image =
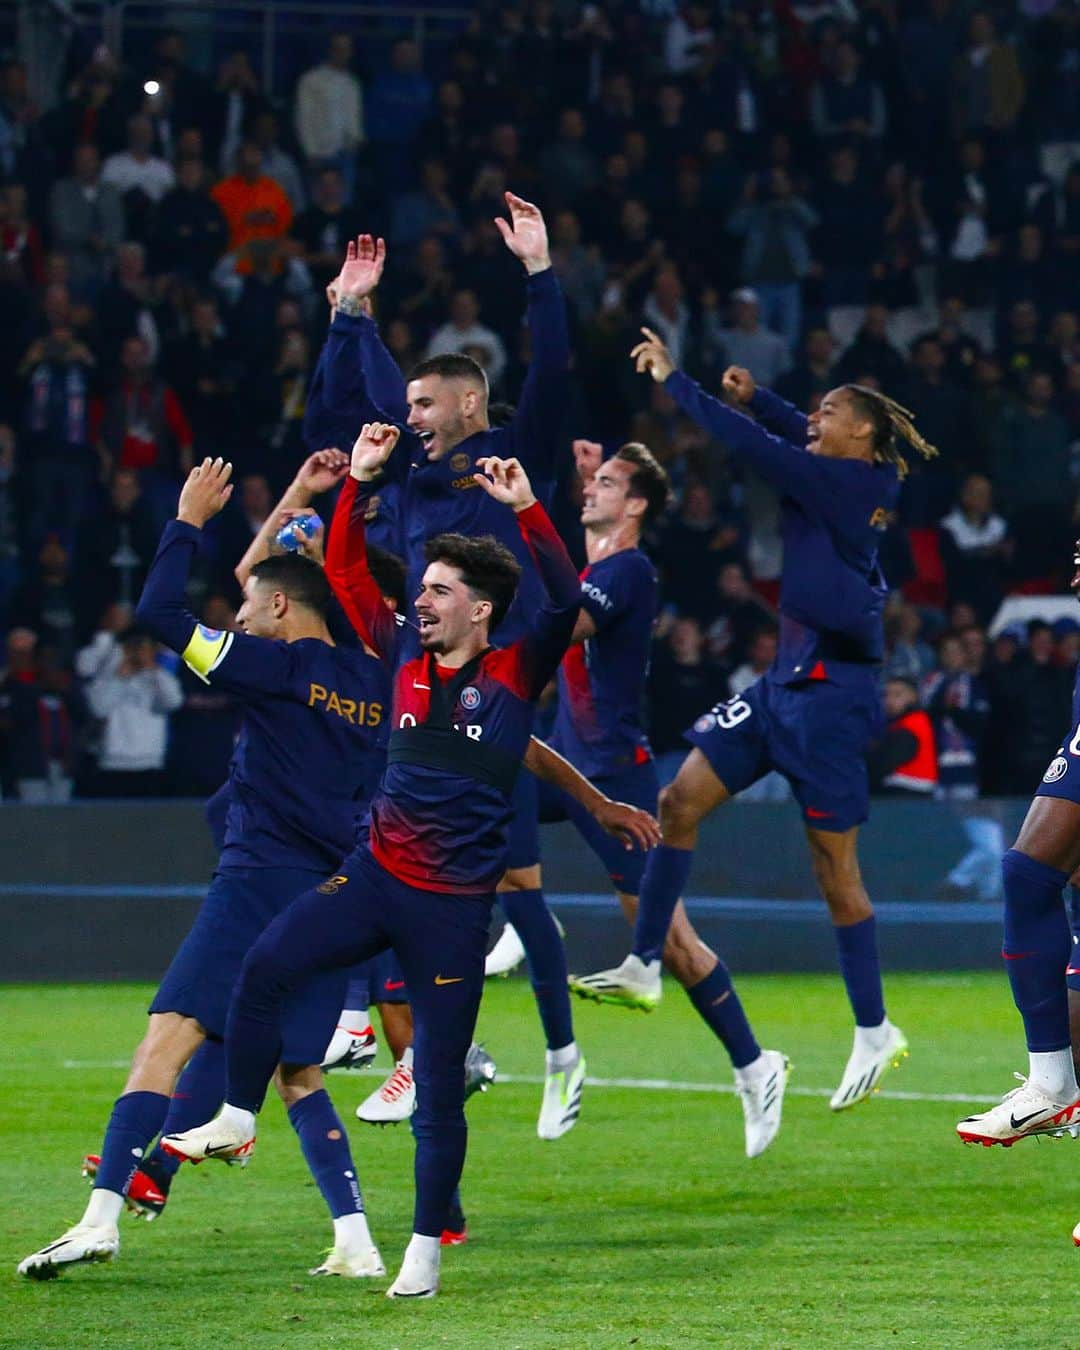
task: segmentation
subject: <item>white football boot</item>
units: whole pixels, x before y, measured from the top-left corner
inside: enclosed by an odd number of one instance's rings
[[[856,1027],[854,1048],[848,1061],[840,1084],[830,1100],[830,1107],[834,1112],[847,1109],[864,1100],[879,1090],[881,1080],[888,1069],[898,1067],[909,1054],[908,1042],[901,1030],[886,1019],[879,1028]]]
[[[596,1001],[651,1012],[659,1003],[662,995],[661,962],[657,959],[646,963],[632,953],[618,967],[583,976],[569,976],[569,988],[578,996]]]
[[[63,1266],[77,1263],[111,1261],[119,1250],[119,1236],[116,1224],[89,1224],[81,1223],[69,1229],[58,1239],[25,1258],[17,1267],[18,1273],[32,1279],[43,1280],[57,1277]]]
[[[1008,1093],[1001,1102],[986,1111],[974,1114],[960,1121],[956,1127],[957,1134],[964,1143],[980,1143],[987,1147],[997,1144],[1007,1147],[1024,1138],[1040,1135],[1060,1136],[1074,1133],[1075,1128],[1080,1126],[1080,1099],[1067,1103],[1055,1101],[1030,1084],[1024,1076],[1016,1073],[1021,1086]]]
[[[786,1056],[776,1050],[765,1050],[752,1065],[735,1071],[736,1090],[740,1098],[744,1117],[746,1157],[753,1158],[763,1153],[773,1141],[780,1129],[783,1099],[790,1071],[790,1064]]]
[[[413,1074],[413,1049],[409,1047],[383,1084],[366,1098],[356,1109],[357,1118],[368,1123],[382,1125],[401,1123],[408,1120],[414,1112],[416,1104],[416,1092]]]

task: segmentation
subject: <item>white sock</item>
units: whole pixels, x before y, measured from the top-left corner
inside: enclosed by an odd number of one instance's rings
[[[231,1105],[226,1102],[221,1109],[218,1119],[225,1123],[232,1125],[245,1134],[245,1137],[254,1136],[256,1118],[254,1113]]]
[[[94,1226],[116,1226],[124,1205],[124,1198],[122,1194],[99,1188],[95,1188],[86,1207],[81,1223]]]
[[[742,1067],[734,1069],[734,1075],[737,1084],[745,1084],[761,1077],[767,1067],[767,1062],[762,1051],[758,1057],[749,1064]]]
[[[335,1247],[342,1252],[354,1254],[365,1253],[375,1245],[371,1235],[365,1213],[361,1212],[344,1215],[333,1219]]]
[[[580,1052],[574,1040],[567,1045],[555,1050],[548,1049],[545,1054],[546,1070],[548,1074],[567,1071],[573,1068],[580,1058]]]
[[[441,1237],[421,1235],[414,1232],[403,1256],[402,1269],[411,1264],[421,1267],[432,1268],[438,1273],[441,1256]]]
[[[411,1071],[413,1067],[413,1047],[409,1046],[402,1054],[401,1058],[398,1063],[405,1066]]]
[[[1029,1084],[1042,1092],[1056,1102],[1072,1103],[1080,1094],[1077,1083],[1071,1049],[1067,1049],[1049,1052],[1029,1052]]]
[[[337,1028],[354,1035],[361,1033],[369,1025],[369,1013],[367,1009],[343,1009],[339,1017]]]
[[[876,1053],[882,1050],[887,1044],[892,1025],[886,1016],[877,1027],[867,1027],[856,1025],[855,1030],[854,1045],[855,1049],[866,1052]]]

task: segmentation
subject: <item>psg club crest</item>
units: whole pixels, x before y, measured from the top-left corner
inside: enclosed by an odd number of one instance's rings
[[[704,734],[714,729],[717,724],[717,718],[712,712],[701,715],[694,723],[694,731],[700,734]]]
[[[450,468],[455,473],[462,473],[470,467],[471,463],[470,456],[464,452],[458,452],[451,457],[450,462]]]
[[[1050,764],[1043,777],[1043,782],[1049,784],[1059,781],[1065,774],[1068,768],[1068,762],[1065,757],[1059,755]]]
[[[481,695],[479,691],[476,687],[470,685],[461,690],[460,703],[463,709],[468,712],[475,711],[479,706],[481,702]]]

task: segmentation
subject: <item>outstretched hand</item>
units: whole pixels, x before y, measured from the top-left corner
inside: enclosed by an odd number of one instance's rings
[[[508,249],[521,260],[530,274],[545,270],[551,266],[546,225],[542,214],[537,206],[507,191],[504,195],[511,218],[509,223],[501,217],[496,217],[495,222]]]
[[[609,834],[621,840],[627,852],[635,848],[647,851],[663,842],[660,827],[653,816],[641,809],[628,804],[605,798],[592,812],[598,824]]]
[[[365,234],[349,242],[344,263],[335,284],[339,304],[346,296],[359,300],[369,295],[378,285],[381,279],[386,259],[386,248],[384,239]]]
[[[328,491],[337,485],[348,472],[350,461],[348,455],[335,447],[314,452],[301,466],[297,473],[295,481],[296,485],[305,490],[313,497]]]
[[[753,376],[747,369],[735,366],[729,366],[725,371],[722,377],[722,387],[725,393],[734,403],[745,406],[750,403],[756,390],[756,383]]]
[[[221,511],[232,495],[234,485],[229,481],[232,471],[232,464],[219,457],[213,460],[208,457],[190,471],[180,495],[176,519],[200,528],[210,519]]]
[[[496,457],[486,457],[477,460],[477,468],[482,471],[473,475],[476,482],[494,499],[510,507],[518,514],[537,502],[525,470],[517,458],[504,459]]]
[[[353,447],[350,468],[351,476],[361,482],[369,482],[378,476],[388,460],[400,437],[400,430],[395,424],[365,423]]]
[[[645,335],[645,341],[638,343],[629,354],[635,363],[635,369],[638,374],[647,373],[658,383],[663,383],[676,369],[675,365],[670,353],[659,336],[648,328],[643,326],[640,331]]]
[[[310,538],[305,531],[298,531],[298,553],[321,566],[325,564],[325,526],[321,520]],[[318,518],[313,508],[284,508],[276,513],[273,526],[275,540],[278,533],[291,521],[302,518],[308,519],[312,517]]]

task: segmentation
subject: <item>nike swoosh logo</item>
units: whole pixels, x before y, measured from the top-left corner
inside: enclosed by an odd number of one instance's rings
[[[227,1144],[218,1146],[206,1146],[205,1151],[205,1155],[209,1157],[222,1152],[233,1150],[236,1146]]]
[[[414,679],[413,686],[414,690],[420,690],[430,692],[430,686],[428,686],[418,683]]]
[[[1066,976],[1071,976],[1080,975],[1080,968],[1075,968],[1070,966],[1066,970]]]
[[[463,981],[465,977],[455,977],[447,978],[437,974],[433,982],[439,986],[451,984]]]
[[[1003,951],[1002,956],[1004,960],[1009,961],[1024,959],[1035,955],[1035,952],[1024,952],[1012,954]]]
[[[396,981],[386,980],[383,985],[387,991],[395,991],[404,988],[406,983],[404,980]],[[440,981],[436,980],[436,984]]]
[[[1010,1124],[1012,1129],[1018,1129],[1028,1122],[1032,1120],[1038,1115],[1042,1114],[1041,1110],[1037,1110],[1024,1117],[1017,1119],[1014,1115],[1010,1114]]]

